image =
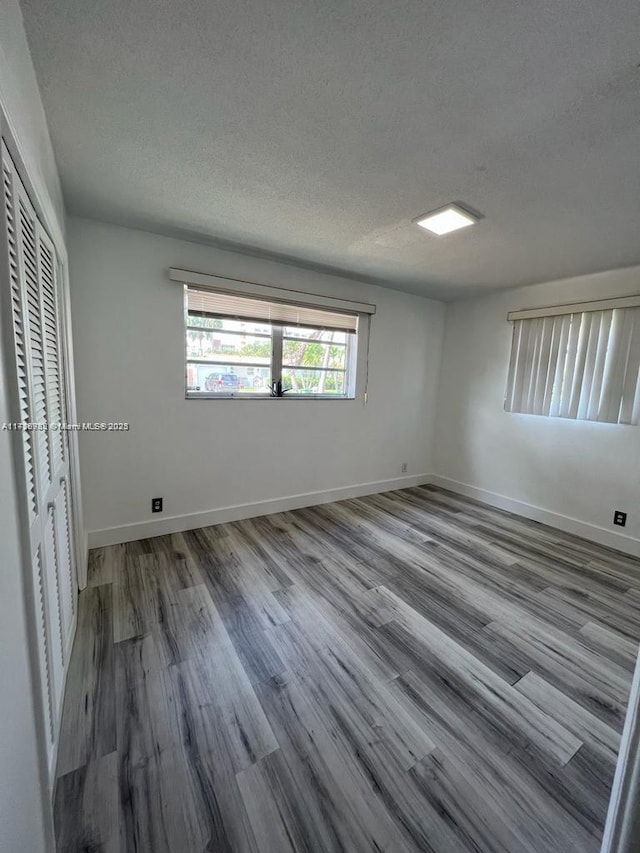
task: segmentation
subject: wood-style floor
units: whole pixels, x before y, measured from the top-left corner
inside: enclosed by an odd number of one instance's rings
[[[425,486],[91,551],[90,586],[82,593],[63,718],[55,805],[58,848],[66,853],[220,853],[361,852],[597,853],[601,836],[640,631],[640,561],[435,488]]]

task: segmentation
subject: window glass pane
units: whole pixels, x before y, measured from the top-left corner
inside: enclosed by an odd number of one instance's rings
[[[269,393],[270,377],[270,367],[240,365],[236,364],[212,364],[193,361],[188,361],[187,366],[187,390],[191,392],[229,394],[233,393],[262,394]]]
[[[284,327],[283,332],[284,338],[302,339],[329,342],[346,345],[347,340],[350,336],[348,333],[339,331],[330,331],[317,329],[293,327]]]
[[[284,339],[283,344],[283,361],[284,367],[305,367],[344,370],[346,362],[347,346],[333,343],[322,343],[315,340],[307,339],[292,340]]]
[[[271,357],[271,338],[252,335],[243,332],[239,333],[222,330],[210,330],[187,328],[187,359],[206,359],[214,361],[226,362],[231,360],[240,363],[248,362],[269,365]]]
[[[353,392],[349,377],[351,347],[355,345],[355,335],[343,331],[291,326],[284,327],[264,321],[243,320],[211,316],[199,316],[186,312],[186,383],[188,396],[266,396],[270,394],[272,379],[282,378],[283,387],[291,390],[292,395],[319,395],[344,397]],[[276,343],[275,353],[283,355],[274,363],[274,339]]]
[[[336,371],[329,371],[300,368],[288,368],[284,367],[282,380],[284,388],[290,389],[291,394],[319,394],[341,396],[346,395],[346,388],[345,373]]]

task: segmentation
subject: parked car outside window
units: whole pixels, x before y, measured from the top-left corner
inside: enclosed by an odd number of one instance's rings
[[[205,390],[209,391],[238,390],[240,386],[239,377],[234,374],[210,373],[205,380]]]

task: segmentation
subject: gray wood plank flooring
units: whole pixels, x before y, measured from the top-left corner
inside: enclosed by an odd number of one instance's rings
[[[420,487],[94,550],[89,557],[89,587],[80,594],[78,624],[65,699],[55,800],[56,833],[59,853],[381,853],[598,853],[640,633],[640,561],[434,487]]]

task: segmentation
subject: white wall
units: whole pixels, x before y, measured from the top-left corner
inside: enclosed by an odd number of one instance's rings
[[[447,306],[439,396],[435,461],[437,474],[454,481],[471,494],[617,547],[640,554],[640,427],[508,414],[503,409],[512,328],[505,318],[509,310],[640,293],[640,267],[628,269],[542,284]],[[611,526],[614,508],[629,512],[625,530]],[[499,502],[498,495],[510,500]]]
[[[130,421],[130,433],[81,433],[80,452],[87,529],[97,531],[134,524],[132,529],[89,537],[92,544],[154,534],[167,527],[146,526],[151,522],[171,518],[312,493],[328,493],[401,478],[401,464],[406,461],[410,478],[430,473],[443,311],[440,303],[290,266],[142,232],[78,219],[68,220],[72,312],[77,369],[78,416],[81,421]],[[308,401],[184,400],[184,337],[181,287],[166,278],[169,266],[376,303],[371,335],[369,401]],[[164,516],[151,516],[150,503],[153,496],[164,497]],[[225,515],[217,513],[200,518],[200,523],[239,515],[237,510]],[[261,509],[275,510],[280,504],[271,503]]]
[[[0,850],[15,853],[39,853],[52,850],[52,828],[46,788],[46,770],[37,749],[35,701],[31,683],[28,625],[23,586],[25,581],[21,569],[16,490],[12,462],[10,432],[0,431],[0,686],[0,839]],[[63,203],[41,102],[23,28],[20,10],[16,0],[4,0],[0,5],[0,105],[31,176],[32,187],[47,210],[57,238],[63,230]],[[5,367],[4,362],[0,366],[0,423],[8,420]],[[0,359],[2,352],[2,329],[0,329]]]

